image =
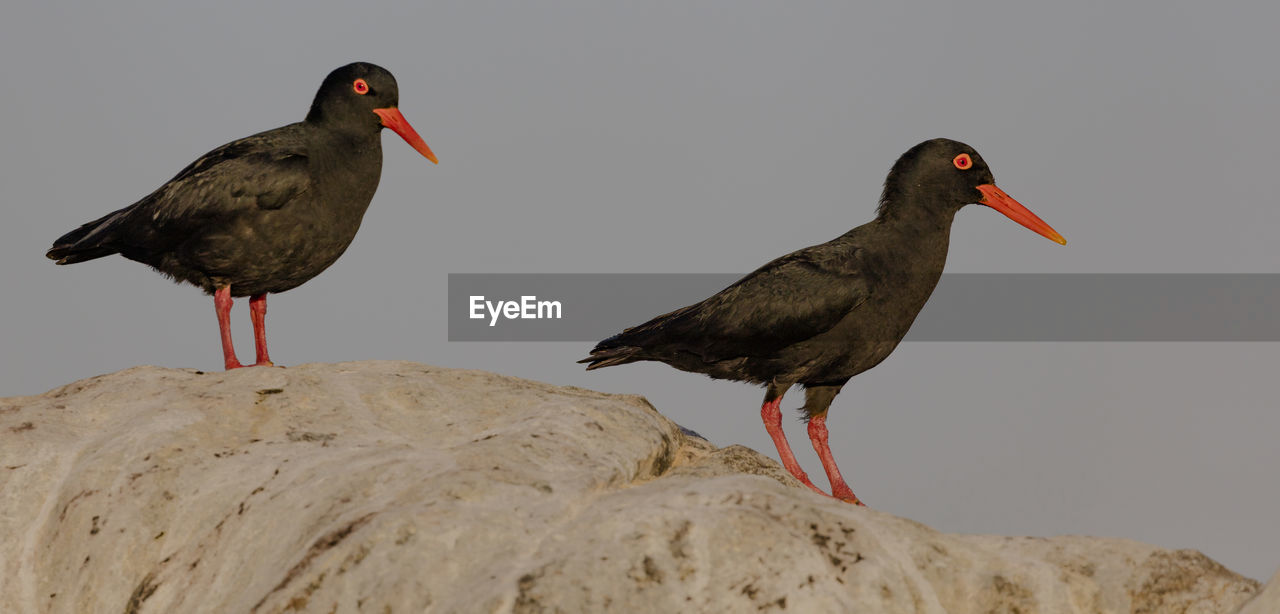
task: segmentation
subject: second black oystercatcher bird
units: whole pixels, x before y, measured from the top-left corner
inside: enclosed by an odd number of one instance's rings
[[[898,159],[888,174],[875,219],[831,241],[781,256],[702,302],[657,317],[600,342],[584,361],[588,370],[639,361],[660,361],[682,370],[767,386],[760,414],[787,470],[808,487],[825,495],[808,478],[791,451],[781,425],[780,399],[796,383],[806,388],[803,413],[808,422],[808,434],[831,483],[833,497],[862,505],[840,474],[829,447],[826,418],[831,402],[850,378],[879,364],[895,349],[930,296],[943,271],[954,214],[969,203],[985,204],[1028,228],[1060,244],[1067,243],[1060,234],[996,186],[990,169],[972,147],[950,139],[932,139],[910,149]]]
[[[250,312],[255,334],[256,366],[271,365],[265,338],[266,295],[296,288],[333,264],[351,243],[379,183],[382,161],[380,130],[389,127],[434,164],[437,158],[398,109],[398,85],[390,72],[373,64],[358,62],[335,69],[323,81],[304,120],[228,143],[202,156],[144,199],[79,227],[56,240],[46,255],[61,265],[87,261],[117,253],[150,266],[179,282],[188,282],[213,295],[221,336],[225,369],[241,368],[233,348],[229,320],[233,297],[250,296]]]

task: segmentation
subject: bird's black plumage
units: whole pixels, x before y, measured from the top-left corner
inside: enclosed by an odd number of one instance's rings
[[[380,132],[383,126],[371,109],[398,106],[398,88],[391,73],[368,63],[354,63],[331,72],[318,92],[306,120],[234,141],[205,154],[155,191],[134,204],[86,224],[56,240],[46,255],[60,264],[72,264],[117,253],[212,293],[216,288],[230,285],[233,297],[290,290],[320,273],[340,256],[353,239],[378,184],[382,160]],[[363,77],[370,88],[363,96],[352,91],[351,81]]]
[[[186,167],[172,179],[138,202],[88,223],[58,238],[46,256],[65,265],[117,254],[148,265],[178,281],[191,283],[211,294],[222,291],[232,296],[258,296],[290,290],[314,277],[335,262],[352,242],[378,185],[382,162],[381,129],[390,126],[433,162],[434,156],[398,111],[398,86],[387,70],[369,63],[355,63],[335,69],[324,79],[304,120],[243,138],[214,149]]]
[[[767,385],[766,404],[776,401],[794,384],[807,388],[804,411],[808,419],[824,418],[831,401],[850,378],[881,363],[902,340],[935,287],[944,268],[952,222],[957,210],[970,203],[987,203],[1056,242],[1062,238],[1042,222],[1013,216],[1032,215],[996,188],[989,168],[973,148],[949,139],[933,139],[913,147],[899,158],[887,176],[876,218],[828,242],[796,251],[771,261],[725,289],[703,301],[657,317],[600,342],[583,362],[591,369],[646,360],[663,362],[680,369],[720,378]]]

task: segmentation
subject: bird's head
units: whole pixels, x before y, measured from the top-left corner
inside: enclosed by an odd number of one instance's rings
[[[1018,223],[1060,244],[1066,244],[1065,239],[1046,223],[995,185],[991,170],[975,149],[961,142],[943,138],[937,138],[916,145],[899,158],[888,175],[880,206],[881,215],[892,214],[895,208],[914,206],[942,208],[953,212],[968,204],[982,204],[997,210]]]
[[[376,132],[385,127],[393,130],[414,148],[434,163],[439,162],[434,154],[398,109],[398,87],[394,76],[388,71],[376,65],[362,62],[355,62],[334,70],[325,79],[317,93],[305,121],[329,126],[344,130],[367,130]]]

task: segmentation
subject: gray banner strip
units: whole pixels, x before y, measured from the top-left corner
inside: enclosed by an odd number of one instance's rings
[[[1280,274],[946,274],[906,338],[910,341],[1280,341]],[[706,298],[742,277],[738,274],[449,274],[448,279],[448,333],[450,341],[597,341],[648,319]]]

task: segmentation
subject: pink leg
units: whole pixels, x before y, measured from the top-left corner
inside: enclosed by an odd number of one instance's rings
[[[781,412],[780,408],[781,396],[771,401],[767,401],[762,406],[761,413],[766,429],[774,442],[784,467],[798,480],[819,494],[826,494],[815,486],[810,480],[797,461],[788,443],[781,424]]]
[[[214,294],[214,303],[220,330],[225,369],[229,370],[242,367],[235,354],[230,327],[230,312],[233,302],[228,285],[217,289]]]
[[[256,361],[253,366],[274,366],[268,355],[265,330],[265,316],[267,308],[266,301],[266,293],[251,296],[249,303],[255,338]]]
[[[828,445],[828,430],[825,424],[826,414],[821,414],[811,418],[808,424],[808,433],[814,448],[820,458],[831,484],[833,497],[858,505],[866,506],[855,495],[842,477]]]

